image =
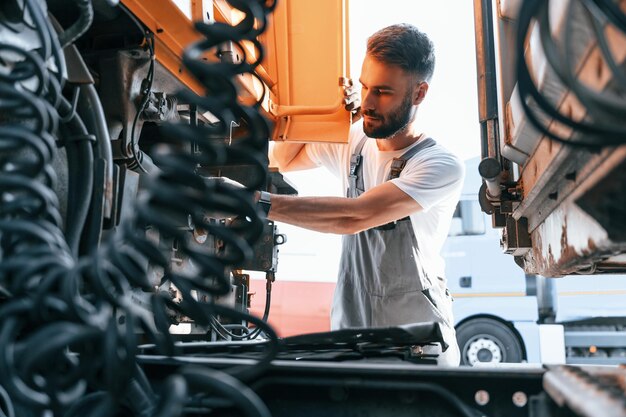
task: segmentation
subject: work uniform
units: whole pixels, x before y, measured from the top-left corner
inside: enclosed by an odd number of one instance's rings
[[[460,194],[463,177],[463,165],[460,160],[429,138],[422,138],[403,150],[382,152],[377,149],[376,141],[365,137],[361,122],[352,127],[348,145],[326,144],[306,145],[307,154],[315,162],[326,167],[343,178],[348,197],[355,198],[367,190],[385,181],[390,181],[416,200],[425,209],[392,223],[344,237],[337,284],[331,314],[331,329],[357,327],[385,327],[411,323],[434,321],[441,324],[445,341],[451,346],[442,354],[440,346],[427,346],[425,352],[440,354],[439,364],[458,365],[459,352],[455,337],[450,298],[444,277],[443,262],[439,254],[448,231],[452,215]]]

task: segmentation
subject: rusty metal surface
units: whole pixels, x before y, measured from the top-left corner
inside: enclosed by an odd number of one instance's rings
[[[535,135],[537,145],[526,155],[519,154],[520,172],[516,188],[523,197],[511,214],[516,221],[527,219],[532,249],[520,256],[520,248],[513,247],[510,252],[516,254],[527,272],[550,276],[559,276],[582,271],[593,273],[626,271],[626,202],[623,196],[626,189],[626,146],[589,149],[579,147],[565,146],[541,136],[527,123],[522,126],[514,126],[510,106],[506,106],[509,113],[504,115],[506,136],[502,155],[513,156],[517,155],[505,150],[506,144],[515,145],[513,136]],[[575,66],[578,80],[595,91],[617,91],[611,71],[588,28],[578,27],[578,33],[575,37],[580,43]],[[578,121],[587,118],[587,110],[570,91],[557,80],[554,73],[549,70],[537,76],[539,89],[555,101],[560,112]],[[608,25],[604,31],[614,59],[622,69],[626,69],[626,36]],[[549,126],[554,133],[577,140],[589,140],[552,121]],[[562,36],[562,30],[554,26],[554,36]],[[618,4],[626,11],[626,1],[622,0]],[[535,60],[538,52],[529,51]],[[506,43],[506,34],[499,33]]]
[[[626,271],[626,256],[618,256],[626,251],[626,240],[624,236],[625,218],[621,213],[625,210],[626,205],[620,205],[618,201],[623,201],[626,157],[626,145],[616,149],[608,149],[592,158],[591,162],[579,169],[577,178],[569,181],[573,183],[565,196],[549,205],[545,203],[550,212],[545,216],[541,211],[543,207],[538,208],[534,217],[531,213],[529,224],[533,250],[524,257],[526,271],[547,276],[559,276],[587,269],[591,272],[615,272]],[[541,216],[541,222],[535,221]]]
[[[602,156],[594,158],[594,154],[578,147],[563,146],[548,139],[543,138],[529,159],[525,164],[521,173],[521,181],[524,199],[514,214],[514,218],[528,217],[531,230],[549,214],[551,207],[557,207],[550,199],[555,200],[558,204],[567,194],[567,190],[558,190],[559,186],[567,188],[568,180],[564,177],[589,163],[586,169],[591,170],[601,162]],[[578,73],[579,80],[597,91],[603,91],[608,88],[612,80],[610,68],[601,57],[601,53],[598,46],[594,46],[582,58]],[[615,60],[622,63],[622,68],[626,68],[626,36],[616,30],[609,27],[606,31],[607,40],[614,55]],[[586,114],[586,110],[570,91],[564,95],[558,107],[563,114],[569,114],[577,120],[582,120]],[[550,128],[561,134],[567,134],[565,129],[552,123]],[[556,192],[562,194],[555,199],[548,196]],[[621,1],[622,8],[626,8],[626,1]],[[612,149],[604,149],[605,154],[612,152]]]
[[[536,183],[530,185],[522,181],[524,197],[517,209],[513,213],[513,217],[517,219],[524,217],[528,217],[530,230],[534,230],[553,210],[573,193],[586,183],[586,188],[590,187],[589,182],[593,182],[592,174],[605,173],[611,170],[615,162],[609,162],[609,157],[620,155],[622,160],[626,157],[626,149],[620,149],[608,148],[599,153],[584,149],[563,147],[556,159],[543,162],[547,165],[542,173],[536,172],[531,173],[540,177]],[[539,154],[528,163],[525,170],[539,170],[536,163],[537,159],[548,159],[551,154]]]
[[[595,242],[603,242],[608,243],[606,233],[593,226],[592,220],[574,205],[561,205],[550,214],[542,224],[531,233],[532,244],[532,250],[524,256],[525,272],[538,274],[548,277],[562,276],[576,271],[581,268],[590,268],[593,264],[594,253],[598,248]],[[585,230],[585,233],[568,233],[579,229]],[[574,223],[577,227],[571,227]]]

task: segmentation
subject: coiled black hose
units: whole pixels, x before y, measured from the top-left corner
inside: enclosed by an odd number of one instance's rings
[[[93,21],[94,14],[91,0],[76,0],[75,5],[80,9],[78,20],[69,28],[59,35],[59,41],[62,47],[64,47],[71,44],[87,31]]]
[[[54,290],[62,278],[74,268],[75,260],[62,232],[58,200],[52,189],[56,176],[50,165],[56,152],[56,137],[60,119],[58,109],[63,99],[60,93],[63,80],[59,74],[48,71],[45,62],[52,58],[60,73],[64,66],[58,42],[50,38],[53,31],[36,2],[27,0],[25,4],[36,26],[42,48],[38,54],[7,44],[0,45],[0,52],[9,52],[17,57],[11,71],[0,71],[0,113],[2,117],[0,128],[0,227],[2,258],[0,265],[0,281],[9,296],[0,307],[2,314],[0,321],[0,366],[1,384],[15,403],[9,406],[21,410],[17,415],[35,415],[43,409],[59,410],[71,403],[85,391],[84,379],[75,377],[75,364],[67,352],[67,345],[79,339],[85,344],[97,334],[87,325],[77,322],[68,311],[68,304]],[[31,88],[23,87],[27,81]]]
[[[52,190],[56,177],[52,167],[57,145],[75,134],[87,139],[89,132],[62,94],[65,63],[58,38],[36,0],[25,0],[25,6],[36,26],[41,48],[36,52],[1,43],[0,50],[20,57],[0,71],[0,294],[5,298],[0,304],[0,385],[5,413],[23,416],[113,416],[121,406],[134,410],[136,415],[177,416],[188,402],[187,391],[206,393],[210,389],[244,401],[240,403],[247,415],[268,415],[251,390],[242,390],[231,378],[206,369],[184,372],[167,380],[159,395],[154,393],[137,365],[136,354],[139,327],[166,355],[177,352],[168,331],[167,309],[174,310],[208,327],[217,315],[252,322],[269,337],[266,354],[256,367],[227,369],[227,373],[243,381],[255,377],[270,361],[278,350],[277,334],[262,320],[222,306],[196,300],[192,293],[199,291],[214,296],[230,291],[230,270],[251,255],[251,245],[263,230],[264,218],[256,209],[250,189],[240,189],[200,177],[196,172],[197,166],[228,165],[233,158],[256,165],[259,175],[253,189],[265,183],[262,152],[269,137],[269,128],[256,107],[240,106],[231,78],[238,74],[252,71],[262,58],[262,50],[256,38],[266,27],[266,16],[276,4],[262,1],[230,1],[247,16],[236,26],[198,24],[208,39],[192,46],[183,61],[205,86],[208,96],[180,95],[223,121],[218,127],[173,125],[165,128],[171,143],[153,156],[160,169],[135,210],[135,216],[122,225],[118,234],[90,257],[76,258],[77,239],[64,237],[58,199]],[[197,264],[197,273],[186,275],[172,271],[162,248],[145,238],[144,228],[148,225],[179,240],[182,250]],[[198,55],[226,41],[251,41],[259,51],[256,63],[207,64]],[[145,277],[147,260],[164,268],[166,276],[183,295],[180,304],[156,292],[150,309],[136,304],[132,296],[134,290],[155,291]],[[177,225],[181,216],[190,216],[195,226],[208,231],[224,242],[229,250],[212,254],[195,245]],[[227,133],[226,120],[239,119],[247,126],[246,135],[228,148],[207,138]],[[246,220],[225,224],[206,221],[204,213],[218,210]],[[181,142],[193,142],[201,151],[190,155],[179,151]],[[74,229],[81,230],[84,220],[77,220]],[[57,71],[51,71],[46,63],[52,60]]]
[[[180,101],[196,105],[202,111],[209,111],[222,122],[216,126],[166,125],[163,129],[165,137],[170,138],[172,146],[161,147],[152,157],[161,172],[150,178],[149,193],[138,206],[136,212],[136,224],[148,224],[183,243],[180,250],[188,255],[198,270],[197,276],[185,276],[168,269],[166,260],[155,251],[142,253],[152,262],[166,269],[165,279],[170,280],[183,295],[181,303],[175,304],[167,298],[159,298],[154,303],[156,317],[165,317],[165,306],[193,319],[197,323],[209,326],[216,315],[229,315],[252,322],[260,328],[267,331],[272,340],[268,353],[276,352],[275,333],[262,321],[245,314],[208,303],[198,303],[192,295],[193,290],[219,296],[231,291],[230,270],[251,255],[251,244],[263,233],[264,217],[257,209],[250,190],[236,188],[226,183],[209,181],[197,175],[196,167],[223,166],[243,161],[257,168],[256,182],[249,187],[258,188],[264,186],[266,174],[263,156],[270,133],[268,124],[258,111],[259,102],[250,107],[239,104],[233,78],[244,72],[252,73],[263,58],[262,48],[257,39],[267,24],[266,15],[274,9],[275,3],[236,0],[230,2],[232,6],[242,11],[246,17],[235,26],[219,23],[210,24],[197,23],[196,27],[207,38],[186,49],[183,59],[184,64],[205,87],[207,95],[199,96],[187,91],[180,94]],[[209,62],[202,59],[207,51],[215,50],[226,41],[233,42],[245,51],[241,44],[244,40],[254,43],[257,51],[256,61],[248,64],[245,59],[241,63]],[[191,241],[189,233],[181,230],[180,223],[171,221],[189,215],[194,226],[207,231],[224,242],[228,250],[211,255]],[[234,118],[242,121],[247,128],[244,135],[229,146],[208,138],[217,136],[228,137],[229,121]],[[229,213],[245,221],[232,222],[227,225],[210,221],[204,215],[215,211]],[[134,248],[150,248],[144,234],[134,234],[128,237]],[[255,369],[231,371],[241,378],[248,378],[260,371],[261,366],[268,363],[269,356]],[[189,154],[179,150],[190,146],[181,146],[181,142],[187,145],[195,144],[199,152]],[[122,268],[132,268],[127,261]]]

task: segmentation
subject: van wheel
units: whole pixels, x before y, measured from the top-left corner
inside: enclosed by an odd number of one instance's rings
[[[476,318],[468,321],[459,326],[456,331],[457,339],[461,353],[461,364],[473,366],[478,363],[520,363],[523,359],[523,351],[520,341],[513,331],[506,325],[496,320],[487,318]]]

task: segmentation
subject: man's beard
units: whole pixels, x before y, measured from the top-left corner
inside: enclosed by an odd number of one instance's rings
[[[369,137],[379,139],[391,139],[401,132],[405,130],[411,120],[412,106],[412,96],[409,92],[405,97],[399,108],[392,112],[387,116],[383,116],[375,113],[375,112],[366,110],[363,115],[379,118],[377,119],[382,122],[378,127],[369,126],[364,122],[363,127],[364,133]]]

